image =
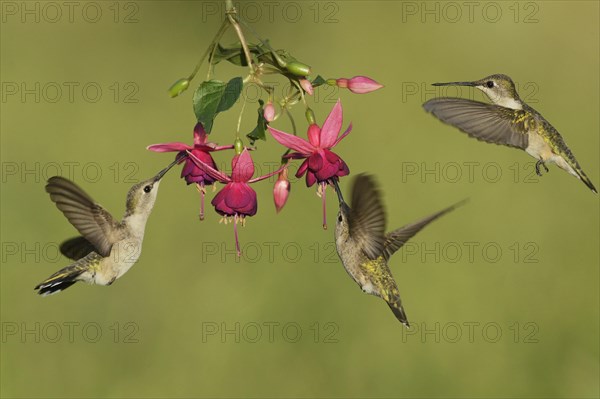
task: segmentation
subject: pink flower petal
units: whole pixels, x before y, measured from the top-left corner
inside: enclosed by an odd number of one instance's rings
[[[246,183],[235,183],[229,183],[230,189],[225,198],[225,204],[237,213],[241,215],[252,216],[256,214],[257,208],[257,199],[256,192]]]
[[[313,172],[318,172],[323,166],[323,158],[321,154],[319,153],[315,153],[308,158],[308,165],[309,169]]]
[[[351,122],[345,132],[340,136],[338,138],[335,142],[330,148],[334,147],[344,138],[351,132],[353,125],[352,127],[352,123]]]
[[[308,168],[308,159],[306,159],[301,165],[297,172],[295,176],[298,178],[302,177],[306,172]]]
[[[225,150],[234,149],[234,146],[232,145],[218,146],[212,143],[208,143],[211,144],[212,150],[213,151],[218,151]]]
[[[206,143],[208,137],[201,123],[197,123],[194,128],[194,145],[201,145]]]
[[[282,158],[289,159],[303,159],[307,157],[307,155],[299,153],[300,152],[293,152],[291,153],[286,155]]]
[[[314,124],[311,124],[308,129],[307,135],[309,139],[309,143],[315,147],[319,147],[320,143],[321,130],[318,125]]]
[[[259,181],[264,180],[270,177],[280,173],[287,167],[287,164],[284,164],[278,169],[265,175],[261,176],[248,180],[249,183],[254,183]]]
[[[215,196],[211,202],[217,212],[222,215],[233,216],[235,213],[235,211],[226,205],[225,200],[230,191],[230,184],[228,184],[220,190]]]
[[[166,152],[183,151],[190,150],[194,148],[184,143],[178,142],[170,142],[168,143],[156,144],[148,146],[147,149],[151,151],[158,152]]]
[[[342,121],[343,115],[342,106],[339,98],[337,102],[325,121],[321,129],[320,148],[331,148],[335,143],[342,126]]]
[[[199,159],[190,151],[186,151],[189,157],[194,163],[198,167],[205,172],[214,179],[224,183],[231,181],[231,178],[223,173],[215,169],[203,162]]]
[[[306,176],[306,183],[307,187],[312,187],[310,186],[314,185],[317,180],[317,179],[314,173],[310,171],[309,170]]]
[[[233,159],[232,164],[232,173],[231,177],[234,182],[246,182],[250,180],[254,173],[254,165],[250,154],[247,149],[244,149],[241,154]]]
[[[268,126],[268,129],[272,135],[275,139],[277,141],[284,146],[290,148],[295,151],[299,152],[306,155],[310,154],[316,149],[310,143],[305,140],[298,137],[278,130]]]

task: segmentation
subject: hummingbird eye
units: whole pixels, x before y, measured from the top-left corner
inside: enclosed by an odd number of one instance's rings
[[[495,85],[493,81],[488,81],[487,80],[486,85],[488,88],[493,88]]]
[[[152,186],[150,185],[148,185],[144,187],[144,191],[145,193],[149,193],[152,189]]]
[[[338,213],[338,222],[339,222],[341,223],[343,219],[341,212],[339,215]]]

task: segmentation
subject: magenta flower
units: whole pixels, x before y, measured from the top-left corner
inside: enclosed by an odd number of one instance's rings
[[[231,176],[227,175],[199,159],[192,151],[188,150],[189,159],[200,169],[208,175],[214,180],[225,184],[225,187],[218,192],[211,202],[217,212],[223,216],[222,222],[227,223],[227,217],[233,217],[235,239],[238,256],[241,255],[239,244],[237,229],[238,220],[243,225],[245,222],[245,217],[255,215],[257,211],[257,199],[256,192],[248,185],[268,178],[280,172],[283,167],[269,174],[252,179],[254,172],[254,165],[248,149],[244,149],[240,155],[235,155],[232,161],[232,169]]]
[[[384,86],[374,80],[368,77],[364,76],[356,76],[350,79],[342,78],[336,79],[336,83],[338,87],[343,88],[348,88],[352,92],[356,94],[363,94],[371,92],[379,89]]]
[[[339,135],[342,125],[342,107],[339,99],[320,129],[316,124],[311,124],[308,129],[308,141],[287,133],[268,127],[269,131],[279,143],[295,151],[287,156],[288,158],[305,159],[296,173],[296,177],[302,177],[306,172],[306,183],[308,188],[318,182],[318,193],[323,199],[323,225],[326,229],[325,189],[332,180],[349,174],[349,169],[345,162],[336,154],[331,151],[352,129],[351,123],[344,133]]]
[[[288,171],[285,167],[279,174],[278,180],[275,183],[273,191],[274,201],[277,213],[279,213],[286,203],[291,190],[291,186],[290,182],[288,178]]]
[[[185,155],[185,163],[180,176],[185,179],[188,185],[194,183],[201,194],[200,216],[199,214],[200,221],[204,219],[204,200],[206,191],[205,187],[213,184],[216,180],[195,165],[196,164],[186,155],[189,150],[196,158],[209,165],[214,169],[217,169],[216,165],[210,153],[210,152],[233,148],[233,146],[218,146],[213,143],[207,142],[208,137],[201,123],[196,123],[194,130],[194,145],[192,146],[179,142],[174,142],[151,145],[146,148],[149,150],[159,152],[178,152],[177,158]],[[183,156],[180,161],[183,162]]]

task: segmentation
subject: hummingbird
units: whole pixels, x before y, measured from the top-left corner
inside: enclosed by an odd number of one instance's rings
[[[339,200],[339,209],[335,231],[335,237],[336,249],[346,271],[365,293],[379,297],[387,303],[398,320],[408,328],[409,324],[406,313],[402,305],[398,286],[388,265],[389,260],[393,254],[422,229],[430,223],[461,205],[463,201],[417,221],[406,225],[386,234],[386,216],[379,189],[374,179],[370,175],[361,174],[354,179],[352,185],[352,196],[351,208],[345,201],[336,179],[332,181]]]
[[[486,94],[492,104],[466,99],[445,97],[435,98],[424,103],[423,107],[443,122],[451,125],[479,140],[490,143],[499,144],[522,149],[537,160],[535,169],[538,176],[542,175],[540,168],[543,167],[548,173],[547,163],[553,163],[579,179],[591,190],[597,194],[596,188],[583,171],[573,154],[558,131],[538,112],[523,101],[519,96],[511,78],[503,74],[495,74],[476,81],[466,82],[433,83],[434,86],[465,86],[474,87]]]
[[[129,270],[140,258],[146,223],[156,199],[160,181],[167,171],[181,160],[178,158],[154,177],[136,184],[128,192],[126,202],[126,212],[121,222],[115,220],[112,215],[73,182],[60,176],[54,176],[49,179],[45,188],[58,208],[81,235],[64,241],[59,247],[61,253],[75,262],[50,276],[34,288],[40,295],[45,296],[59,292],[69,287],[78,281],[100,285],[110,285]]]

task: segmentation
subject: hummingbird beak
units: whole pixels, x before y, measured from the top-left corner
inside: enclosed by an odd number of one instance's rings
[[[334,187],[338,197],[340,204],[345,204],[345,202],[340,188],[338,184],[337,179],[332,179],[332,183]]]
[[[187,154],[186,154],[178,156],[171,164],[170,164],[165,168],[160,171],[154,178],[154,182],[156,182],[160,180],[171,168],[180,162],[183,158],[187,157]]]
[[[475,82],[449,82],[447,83],[434,83],[431,85],[436,86],[467,86],[472,87],[477,86],[477,83]]]

